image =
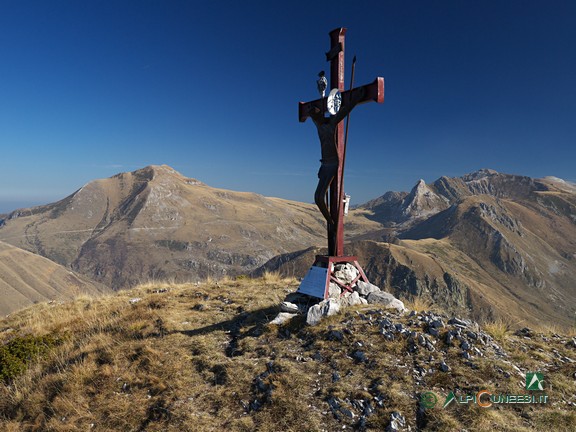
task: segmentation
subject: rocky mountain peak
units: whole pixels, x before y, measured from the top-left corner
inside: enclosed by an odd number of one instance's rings
[[[426,193],[427,190],[429,190],[424,180],[423,179],[419,179],[419,180],[415,186],[414,185],[413,191],[416,191],[416,193]]]
[[[197,179],[186,177],[170,166],[163,164],[165,165],[149,165],[143,168],[131,172],[121,173],[114,176],[120,178],[127,177],[133,177],[141,181],[165,180],[170,179],[177,182],[182,182],[189,185],[206,185]]]
[[[462,176],[462,179],[466,182],[487,178],[498,175],[500,174],[496,171],[491,169],[485,168],[483,168],[471,173]]]
[[[435,193],[432,190],[425,182],[423,179],[420,179],[403,201],[402,206],[402,212],[404,216],[418,218],[436,213],[446,208],[447,202]]]
[[[431,190],[426,184],[424,180],[420,179],[412,189],[408,196],[406,197],[405,201],[420,201],[424,199],[428,198],[435,194]]]
[[[19,366],[32,359],[33,367],[3,368],[4,377],[20,385],[4,385],[0,429],[10,430],[72,430],[128,430],[188,430],[279,430],[277,419],[281,419],[282,430],[372,430],[402,432],[421,430],[572,430],[575,399],[572,391],[576,339],[557,329],[542,331],[521,321],[522,328],[514,331],[495,323],[484,326],[474,320],[442,310],[397,312],[377,303],[357,305],[353,313],[341,312],[313,327],[306,325],[303,313],[293,318],[289,325],[270,323],[270,313],[278,309],[278,299],[299,286],[295,278],[272,280],[243,278],[198,284],[150,283],[120,295],[80,299],[72,303],[39,305],[0,321],[4,364]],[[491,408],[478,408],[474,401],[464,407],[457,401],[477,394],[479,388],[488,388],[500,402]],[[550,402],[519,406],[519,397],[509,401],[506,395],[520,393],[549,396]],[[542,371],[544,391],[523,391],[529,371]],[[453,287],[457,282],[450,276],[444,277]],[[48,404],[51,416],[41,414]],[[82,401],[71,409],[69,401]]]

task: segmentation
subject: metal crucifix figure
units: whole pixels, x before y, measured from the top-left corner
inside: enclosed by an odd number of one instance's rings
[[[384,99],[384,79],[380,77],[370,84],[344,91],[344,45],[346,28],[339,28],[330,32],[331,48],[326,57],[330,64],[330,95],[325,99],[324,94],[326,80],[322,71],[319,75],[318,88],[321,93],[321,98],[307,103],[299,102],[299,121],[303,122],[310,116],[317,128],[321,144],[322,164],[318,174],[319,180],[315,195],[315,201],[327,222],[328,232],[328,244],[329,256],[336,257],[344,257],[343,245],[344,233],[343,227],[344,205],[344,184],[343,180],[346,145],[342,120],[347,117],[356,105],[371,101],[382,103]],[[325,198],[330,187],[329,200]],[[327,112],[331,113],[329,117],[324,116]]]

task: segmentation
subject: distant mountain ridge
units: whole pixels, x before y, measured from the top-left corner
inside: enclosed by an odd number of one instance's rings
[[[381,228],[355,237],[363,242],[349,244],[347,252],[361,256],[370,279],[400,297],[414,295],[425,296],[447,309],[463,314],[468,313],[479,319],[505,317],[516,322],[554,322],[572,326],[576,309],[576,185],[554,177],[540,179],[499,173],[493,170],[484,169],[458,178],[442,177],[429,185],[421,179],[410,192],[389,192],[356,208],[357,214],[382,224]],[[294,265],[289,256],[264,267],[270,269],[276,266],[288,274],[294,273]],[[311,257],[295,254],[300,263],[310,261]],[[371,246],[366,240],[380,242]]]
[[[323,221],[315,206],[276,198],[268,198],[254,193],[238,192],[212,188],[197,180],[183,176],[168,166],[151,166],[129,173],[121,173],[110,178],[93,181],[59,202],[39,207],[12,212],[1,224],[0,239],[43,256],[115,288],[121,288],[152,279],[200,280],[208,276],[217,277],[246,273],[278,254],[303,248],[323,241],[324,232]]]
[[[421,178],[410,193],[402,192],[389,192],[358,207],[358,208],[372,211],[381,222],[393,226],[405,223],[411,224],[446,209],[455,203],[467,197],[478,195],[490,195],[497,198],[514,199],[525,199],[535,192],[554,191],[572,193],[576,191],[576,186],[557,178],[549,177],[542,179],[534,179],[525,176],[502,174],[490,169],[482,169],[475,172],[459,177],[452,178],[443,176],[431,184],[426,184]]]
[[[358,255],[371,281],[401,298],[423,296],[460,315],[470,315],[478,319],[504,317],[514,322],[534,322],[540,320],[571,325],[576,309],[576,185],[554,177],[536,179],[484,169],[461,177],[442,177],[428,185],[421,179],[410,192],[389,192],[351,211],[345,221],[348,244],[344,252]],[[325,222],[314,205],[213,188],[197,180],[183,176],[168,166],[150,166],[133,172],[93,181],[61,201],[49,205],[15,211],[0,221],[0,240],[46,257],[95,280],[119,289],[144,281],[170,279],[186,281],[256,272],[260,269],[281,270],[291,276],[303,276],[325,243]]]

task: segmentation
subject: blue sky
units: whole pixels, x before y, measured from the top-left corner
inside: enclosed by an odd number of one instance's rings
[[[22,205],[46,203],[63,198],[91,180],[155,164],[165,164],[212,186],[312,202],[321,151],[313,123],[297,121],[297,103],[317,98],[315,83],[317,72],[328,67],[323,53],[329,49],[329,30],[346,26],[346,84],[349,80],[351,60],[356,54],[356,85],[371,82],[377,75],[386,77],[386,99],[384,105],[366,104],[355,108],[351,117],[345,183],[355,205],[392,190],[408,190],[421,178],[430,183],[442,175],[457,176],[483,168],[536,177],[552,175],[576,182],[576,3],[569,1],[410,1],[320,2],[128,0],[0,0],[0,213]]]

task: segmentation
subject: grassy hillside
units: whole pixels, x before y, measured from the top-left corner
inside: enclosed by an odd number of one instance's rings
[[[93,295],[111,290],[104,286],[53,262],[45,258],[0,241],[0,317],[38,302],[56,300],[69,300],[82,293]]]
[[[243,279],[180,285],[152,283],[98,298],[83,297],[73,302],[35,305],[0,321],[0,431],[33,431],[295,431],[384,430],[394,423],[401,430],[482,430],[515,431],[544,430],[569,431],[576,425],[575,366],[576,351],[572,336],[540,329],[524,330],[513,335],[504,322],[495,322],[481,329],[473,322],[455,321],[438,311],[430,312],[431,304],[411,303],[412,312],[401,315],[370,305],[351,308],[310,328],[301,317],[282,327],[269,325],[285,295],[296,290],[298,282],[268,274],[259,279]],[[450,390],[461,396],[484,389],[494,393],[526,394],[524,374],[530,370],[544,373],[545,391],[550,403],[539,405],[516,404],[482,408],[475,404],[442,406]],[[420,401],[425,392],[434,392],[439,402],[434,408],[422,408]]]

